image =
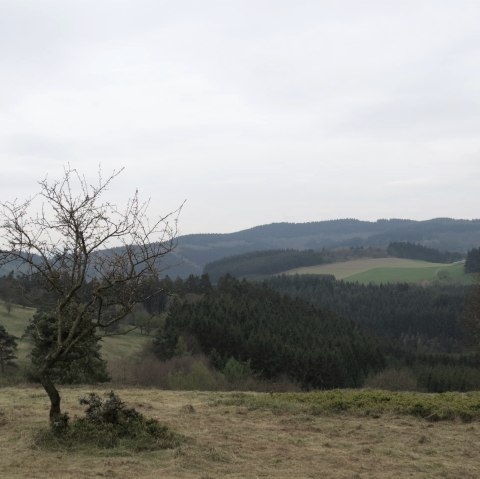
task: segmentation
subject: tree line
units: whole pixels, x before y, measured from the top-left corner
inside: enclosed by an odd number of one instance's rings
[[[417,260],[421,260],[434,263],[450,263],[462,260],[465,256],[463,254],[456,252],[442,251],[416,243],[406,242],[390,242],[387,248],[387,252],[390,256]]]
[[[204,268],[204,273],[208,274],[213,282],[228,274],[238,278],[272,275],[280,273],[296,268],[318,265],[366,257],[382,257],[386,256],[385,250],[378,248],[350,247],[346,248],[313,250],[277,249],[273,250],[257,251],[227,257],[208,263]]]

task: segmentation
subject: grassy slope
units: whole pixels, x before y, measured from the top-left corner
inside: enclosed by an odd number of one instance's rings
[[[335,414],[304,408],[305,404],[318,402],[318,397],[308,395],[286,396],[286,403],[300,405],[298,409],[282,406],[276,407],[279,395],[220,393],[176,392],[147,389],[123,389],[118,391],[122,399],[148,416],[157,418],[189,439],[178,449],[126,455],[120,451],[99,451],[95,453],[50,452],[32,447],[32,434],[47,424],[47,401],[44,393],[36,388],[16,387],[0,389],[0,461],[3,477],[18,479],[27,477],[61,479],[108,477],[123,479],[135,477],[152,478],[251,478],[256,477],[293,478],[321,477],[326,479],[355,478],[394,479],[402,477],[431,478],[460,478],[471,479],[480,477],[478,450],[480,443],[480,422],[444,421],[434,422],[394,413],[372,414],[368,416],[355,412]],[[82,388],[62,388],[63,405],[71,416],[81,413],[77,400],[92,389]],[[421,402],[421,395],[413,395],[413,401]]]
[[[7,313],[3,303],[0,303],[0,324],[4,326],[9,334],[13,335],[17,338],[18,348],[17,353],[19,366],[24,366],[27,362],[27,357],[30,347],[27,341],[20,339],[24,332],[27,325],[28,321],[35,312],[34,308],[24,308],[19,306],[13,305],[10,315]]]
[[[133,331],[125,335],[111,336],[102,339],[102,356],[108,361],[123,359],[129,356],[133,356],[140,351],[152,340],[152,336],[141,335],[138,331]]]
[[[333,274],[338,279],[342,279],[350,281],[357,281],[363,283],[374,282],[378,283],[383,282],[410,282],[433,281],[438,279],[443,274],[447,275],[448,280],[467,282],[471,281],[470,277],[464,274],[463,269],[463,264],[458,263],[449,265],[437,263],[397,258],[367,258],[343,262],[292,269],[283,273],[288,275],[295,274]]]
[[[141,333],[134,331],[125,335],[121,335],[106,337],[102,339],[102,349],[103,357],[108,361],[124,358],[133,355],[142,350],[145,345],[151,340],[151,337],[139,334]],[[8,315],[2,303],[0,303],[0,322],[7,330],[11,334],[20,338],[24,332],[29,319],[36,311],[32,308],[24,308],[17,306],[13,306],[10,316]],[[28,341],[20,339],[18,342],[18,359],[21,366],[26,364],[28,352],[30,347]]]

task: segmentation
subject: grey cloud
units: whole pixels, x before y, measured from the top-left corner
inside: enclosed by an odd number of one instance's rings
[[[145,189],[148,196],[161,193],[174,205],[187,196],[190,201],[185,211],[186,231],[223,230],[263,222],[349,216],[368,218],[398,216],[402,193],[405,210],[423,216],[475,216],[476,207],[464,199],[478,190],[480,106],[480,37],[478,33],[479,3],[467,1],[338,1],[290,0],[194,1],[116,0],[69,2],[62,0],[6,0],[0,3],[0,160],[16,190],[49,172],[55,172],[67,161],[90,170],[101,162],[108,168],[125,165],[132,173],[121,184]],[[423,203],[405,194],[424,189]],[[448,208],[442,198],[442,188],[449,188]]]

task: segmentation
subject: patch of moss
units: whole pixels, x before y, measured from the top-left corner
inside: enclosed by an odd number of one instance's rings
[[[475,420],[480,420],[480,392],[461,393],[453,392],[432,394],[411,392],[397,392],[374,390],[331,390],[301,393],[237,394],[224,398],[222,403],[244,406],[250,409],[267,409],[281,411],[308,413],[314,415],[343,413],[348,414],[376,416],[383,414],[407,415],[422,418],[433,421],[442,420],[454,420],[458,419],[464,422]]]

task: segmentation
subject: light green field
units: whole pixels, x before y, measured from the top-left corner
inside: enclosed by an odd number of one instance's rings
[[[346,278],[349,281],[353,281],[361,283],[380,283],[403,282],[412,282],[417,283],[437,281],[446,281],[466,283],[467,284],[472,282],[472,276],[464,274],[463,264],[455,264],[451,265],[445,265],[430,267],[424,267],[402,268],[398,267],[386,268],[374,268],[368,271],[355,274]]]
[[[430,282],[438,280],[470,283],[473,279],[468,275],[464,274],[462,263],[445,264],[398,258],[365,258],[350,261],[306,267],[292,269],[283,273],[288,275],[301,274],[321,275],[328,274],[334,275],[336,279],[366,283],[409,282]]]
[[[18,346],[17,353],[19,366],[24,366],[27,362],[27,356],[30,350],[30,346],[26,340],[21,339],[27,325],[28,321],[34,313],[36,309],[13,305],[10,314],[7,314],[4,304],[0,302],[0,324],[5,327],[8,333],[16,337]]]

